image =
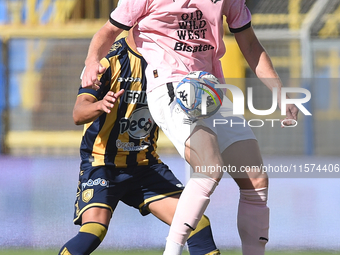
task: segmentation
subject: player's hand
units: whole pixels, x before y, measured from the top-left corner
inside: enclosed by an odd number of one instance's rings
[[[281,123],[283,120],[284,125],[281,125],[281,127],[289,126],[294,125],[295,125],[297,120],[298,116],[299,109],[293,104],[287,104],[286,107],[286,118],[282,120],[281,119]]]
[[[85,88],[91,88],[97,90],[99,89],[99,87],[101,84],[100,80],[98,78],[99,75],[105,73],[106,69],[106,68],[102,66],[99,62],[94,62],[92,63],[87,65],[82,75],[82,87]]]
[[[101,101],[101,107],[100,105],[101,110],[107,113],[110,113],[112,108],[114,107],[115,103],[116,103],[118,98],[124,93],[124,89],[122,89],[116,93],[109,91]]]

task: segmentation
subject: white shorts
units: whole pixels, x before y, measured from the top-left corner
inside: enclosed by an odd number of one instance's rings
[[[224,96],[222,105],[217,113],[210,117],[205,119],[199,120],[193,123],[189,120],[187,116],[177,103],[175,99],[170,103],[171,99],[168,93],[168,89],[166,85],[161,85],[148,93],[147,98],[150,112],[154,120],[173,144],[184,159],[185,143],[186,141],[196,126],[201,125],[209,128],[217,135],[219,147],[221,153],[230,145],[238,141],[250,139],[257,139],[249,126],[243,116],[234,116],[232,113],[232,102],[225,96]],[[174,88],[175,88],[177,84],[173,84]]]

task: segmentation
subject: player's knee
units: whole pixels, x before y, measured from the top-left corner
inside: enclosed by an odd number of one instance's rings
[[[266,188],[268,187],[268,178],[266,174],[250,175],[247,173],[241,173],[240,177],[239,175],[236,176],[232,175],[232,176],[238,185],[241,190],[250,190]]]
[[[264,188],[250,189],[240,189],[240,202],[241,202],[252,204],[261,204],[265,205],[267,201],[268,193],[268,188],[266,187],[262,187]]]
[[[253,178],[250,178],[251,186],[255,189],[260,189],[267,188],[268,186],[268,177],[266,173],[262,173],[264,174],[260,174]]]
[[[197,126],[194,130],[189,138],[185,141],[185,157],[187,160],[190,159],[190,164],[193,157],[197,165],[211,165],[212,162],[222,165],[223,161],[220,154],[215,152],[220,152],[217,138],[215,133],[214,133],[208,128],[201,126]]]
[[[81,233],[86,233],[91,234],[95,236],[102,242],[107,232],[107,226],[106,226],[102,224],[93,222],[89,222],[82,225],[79,231]]]

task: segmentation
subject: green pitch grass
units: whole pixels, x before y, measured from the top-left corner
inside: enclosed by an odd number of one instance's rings
[[[159,250],[129,250],[125,251],[105,250],[99,250],[92,253],[94,255],[161,255],[163,251]],[[59,251],[53,250],[21,250],[17,249],[9,250],[0,250],[0,254],[3,255],[57,255]],[[337,253],[333,252],[299,251],[268,251],[265,255],[333,255]],[[224,255],[241,255],[241,251],[222,251],[221,254]],[[183,252],[183,255],[190,255],[186,252]]]

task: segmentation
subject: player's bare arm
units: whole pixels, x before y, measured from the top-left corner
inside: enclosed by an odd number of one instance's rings
[[[235,38],[238,44],[240,49],[244,56],[248,64],[253,71],[262,82],[271,90],[275,87],[277,89],[278,99],[278,104],[281,109],[281,91],[282,83],[277,73],[274,68],[269,56],[257,38],[251,26],[250,28],[247,29],[235,34]],[[297,120],[298,112],[298,108],[294,105],[286,105],[286,118],[285,125],[294,125],[294,121],[287,121],[290,119]]]
[[[89,88],[98,89],[101,84],[98,78],[98,74],[102,74],[107,70],[100,64],[100,60],[105,57],[116,38],[123,30],[113,25],[108,21],[107,21],[103,27],[94,35],[91,41],[85,63],[86,68],[85,69],[82,78],[82,88]]]
[[[272,90],[273,87],[277,87],[279,91],[281,88],[281,82],[279,77],[273,66],[269,56],[257,38],[251,26],[249,28],[242,31],[238,33],[235,33],[235,38],[238,44],[240,49],[244,56],[249,66],[257,76],[258,78],[262,80],[267,87]]]
[[[106,113],[110,113],[115,104],[117,100],[124,92],[123,89],[116,93],[109,91],[102,100],[97,101],[96,97],[86,94],[82,94],[77,97],[75,105],[73,111],[73,119],[76,125],[82,125],[93,121],[98,118],[101,114]]]

